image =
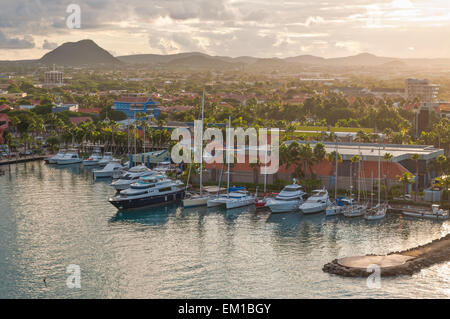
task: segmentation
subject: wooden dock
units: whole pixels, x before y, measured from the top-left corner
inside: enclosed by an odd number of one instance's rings
[[[32,156],[20,157],[16,157],[9,159],[4,159],[0,160],[0,166],[4,165],[8,165],[12,164],[28,162],[33,161],[43,160],[49,155],[36,155]]]

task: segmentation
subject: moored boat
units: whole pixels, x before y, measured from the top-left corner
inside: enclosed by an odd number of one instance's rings
[[[81,163],[82,161],[83,160],[79,157],[78,152],[77,150],[70,150],[66,152],[63,157],[57,159],[56,163],[59,165],[64,165]]]
[[[402,212],[405,216],[413,217],[430,219],[443,220],[448,220],[449,218],[449,211],[446,211],[440,208],[440,206],[436,204],[432,204],[432,209],[431,211],[423,209],[407,209]]]
[[[319,213],[325,211],[327,207],[329,204],[329,198],[327,190],[323,189],[321,190],[314,190],[311,196],[303,203],[299,206],[300,211],[304,214],[310,214]]]
[[[304,198],[306,194],[303,190],[302,186],[298,185],[294,178],[293,184],[287,186],[274,198],[268,198],[266,201],[266,206],[270,209],[272,213],[279,213],[290,212],[299,210],[299,206],[304,202]]]
[[[167,176],[160,174],[148,176],[140,178],[138,182],[131,185],[130,188],[122,191],[117,195],[109,199],[110,203],[120,210],[131,210],[165,204],[170,202],[182,200],[185,194],[184,185],[181,181],[177,180],[175,181],[166,177]]]
[[[122,170],[124,168],[120,163],[120,161],[116,160],[109,162],[104,168],[98,170],[94,170],[93,173],[95,178],[112,178],[114,174],[115,173]]]
[[[116,189],[117,191],[124,190],[130,187],[130,185],[138,181],[140,177],[156,174],[157,173],[147,168],[147,167],[143,165],[139,165],[131,168],[122,172],[122,173],[117,180],[113,181],[110,185]]]

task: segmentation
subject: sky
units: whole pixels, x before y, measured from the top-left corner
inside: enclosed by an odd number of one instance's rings
[[[213,55],[271,57],[285,57],[303,55],[314,55],[326,57],[339,57],[367,52],[381,56],[409,58],[445,58],[450,56],[450,0],[226,0],[40,0],[0,0],[0,60],[36,59],[65,42],[91,39],[115,56],[146,53],[165,54],[196,51]],[[79,29],[74,18],[74,4],[80,8]]]

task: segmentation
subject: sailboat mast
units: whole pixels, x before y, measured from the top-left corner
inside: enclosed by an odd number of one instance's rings
[[[361,173],[361,156],[360,147],[359,145],[358,152],[358,156],[359,154],[358,159],[358,202],[360,202],[360,189]]]
[[[337,138],[336,136],[336,140],[335,157],[336,157],[335,160],[336,164],[335,162],[336,169],[335,167],[335,200],[337,200],[337,187],[338,169],[338,143]]]
[[[228,157],[228,153],[227,154],[226,158],[228,163],[227,176],[227,197],[229,197],[230,177],[230,161]],[[231,130],[231,116],[229,116],[229,127],[227,140],[228,140],[229,145],[227,145],[227,152],[230,152],[232,150],[230,149],[229,149],[231,145],[231,140],[230,136]]]
[[[203,165],[203,130],[204,112],[204,103],[205,93],[203,89],[202,100],[202,115],[201,120],[202,118],[201,135],[201,152],[200,171],[200,196],[202,195],[203,187],[202,181]]]
[[[380,151],[380,147],[379,145],[378,160],[378,203],[380,206],[381,202],[381,160]]]

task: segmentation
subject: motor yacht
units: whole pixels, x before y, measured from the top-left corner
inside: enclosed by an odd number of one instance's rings
[[[60,149],[57,154],[47,159],[47,162],[50,164],[57,164],[57,160],[63,158],[66,152],[66,150],[64,149]]]
[[[99,160],[98,165],[101,166],[105,166],[110,162],[116,160],[113,157],[113,156],[112,152],[105,152],[101,160]]]
[[[58,159],[57,160],[57,164],[60,165],[64,165],[80,163],[82,162],[82,159],[79,157],[78,152],[77,150],[68,150],[64,155],[64,156]]]
[[[112,178],[114,174],[118,172],[123,170],[124,167],[120,164],[120,161],[116,160],[114,160],[110,162],[103,168],[98,170],[94,170],[93,173],[95,178]]]
[[[98,165],[101,159],[102,159],[102,155],[100,149],[95,149],[91,155],[90,157],[89,157],[85,160],[83,160],[83,166],[94,166]]]
[[[156,173],[145,166],[143,165],[140,165],[133,167],[123,172],[122,173],[117,180],[113,181],[110,185],[116,189],[118,191],[127,189],[131,186],[130,185],[138,181],[140,177],[151,175]]]
[[[157,205],[165,204],[173,201],[177,201],[183,199],[185,193],[183,181],[177,180],[173,180],[168,178],[162,174],[156,174],[154,175],[141,177],[137,183],[131,184],[130,188],[123,190],[117,195],[109,199],[109,202],[117,208],[121,210],[129,210],[142,208]]]
[[[266,206],[270,209],[272,213],[281,213],[286,212],[297,211],[302,203],[303,204],[306,194],[303,190],[302,186],[298,185],[294,179],[294,183],[285,187],[275,198],[270,198],[266,199]]]
[[[312,194],[304,203],[299,206],[300,211],[305,214],[312,214],[321,212],[326,210],[330,202],[327,190],[323,189],[321,190],[314,190]]]

